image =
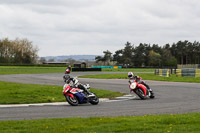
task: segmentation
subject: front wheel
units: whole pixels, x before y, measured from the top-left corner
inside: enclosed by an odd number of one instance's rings
[[[91,98],[89,102],[93,105],[97,105],[99,103],[99,99],[96,94],[93,93],[94,97]]]
[[[145,95],[144,91],[140,88],[139,87],[136,91],[136,93],[141,99],[145,99]]]
[[[78,101],[76,97],[74,95],[73,99],[71,96],[67,95],[65,96],[68,103],[73,106],[77,106],[78,105]]]

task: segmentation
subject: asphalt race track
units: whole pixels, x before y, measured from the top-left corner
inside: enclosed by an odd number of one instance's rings
[[[200,112],[200,83],[190,83],[172,82],[150,81],[146,81],[154,91],[156,98],[154,99],[141,100],[138,98],[134,98],[126,97],[115,99],[108,101],[103,101],[96,105],[85,104],[78,106],[74,107],[67,104],[53,105],[46,105],[42,106],[38,105],[32,105],[25,107],[0,107],[0,121],[9,120],[28,120],[32,119],[53,118],[79,117],[112,116],[110,117],[119,116],[146,115],[149,114],[174,114],[183,113]],[[56,73],[54,74],[29,74],[7,75],[0,75],[0,80],[3,81],[15,82],[31,84],[40,84],[57,85],[62,86],[63,82],[62,78],[63,74],[61,73]],[[114,91],[118,91],[129,94],[128,81],[123,79],[112,79],[108,80],[100,79],[79,79],[80,82],[85,83],[90,83],[91,88],[111,90]],[[80,73],[72,73],[73,76],[93,74],[99,74],[96,72],[84,72]],[[62,91],[61,94],[62,97]]]

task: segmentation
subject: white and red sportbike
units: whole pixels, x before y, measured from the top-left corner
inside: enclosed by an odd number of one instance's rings
[[[129,86],[130,90],[130,93],[134,92],[139,98],[143,99],[150,98],[154,98],[154,95],[152,91],[153,90],[149,91],[145,85],[141,83],[136,82],[136,80],[131,80],[128,82],[130,82]]]

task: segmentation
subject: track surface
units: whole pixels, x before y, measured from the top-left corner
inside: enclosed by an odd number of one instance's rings
[[[146,81],[154,91],[156,96],[156,99],[141,100],[137,98],[125,98],[121,100],[117,99],[105,102],[101,102],[97,105],[86,104],[75,107],[68,105],[50,105],[40,106],[18,107],[0,108],[0,121],[5,120],[25,120],[47,118],[54,118],[77,117],[82,117],[105,116],[128,116],[135,115],[158,114],[171,114],[196,112],[200,112],[200,83],[188,83],[172,82],[150,81]],[[29,74],[7,75],[0,75],[0,80],[3,81],[15,82],[33,84],[63,85],[62,76],[64,75],[61,73],[54,74]],[[115,91],[119,91],[125,93],[129,93],[128,83],[127,80],[121,79],[112,79],[108,80],[100,79],[79,79],[80,82],[85,83],[90,83],[91,88],[104,89]],[[93,74],[99,74],[94,72],[89,73],[85,72],[83,73],[72,73],[73,76]]]

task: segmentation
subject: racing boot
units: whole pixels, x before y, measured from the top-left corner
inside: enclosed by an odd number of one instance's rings
[[[150,94],[150,98],[155,98],[153,91],[151,89],[149,90],[151,95]]]
[[[89,90],[85,88],[85,92],[86,92],[88,98],[93,96],[93,94],[88,91]]]

